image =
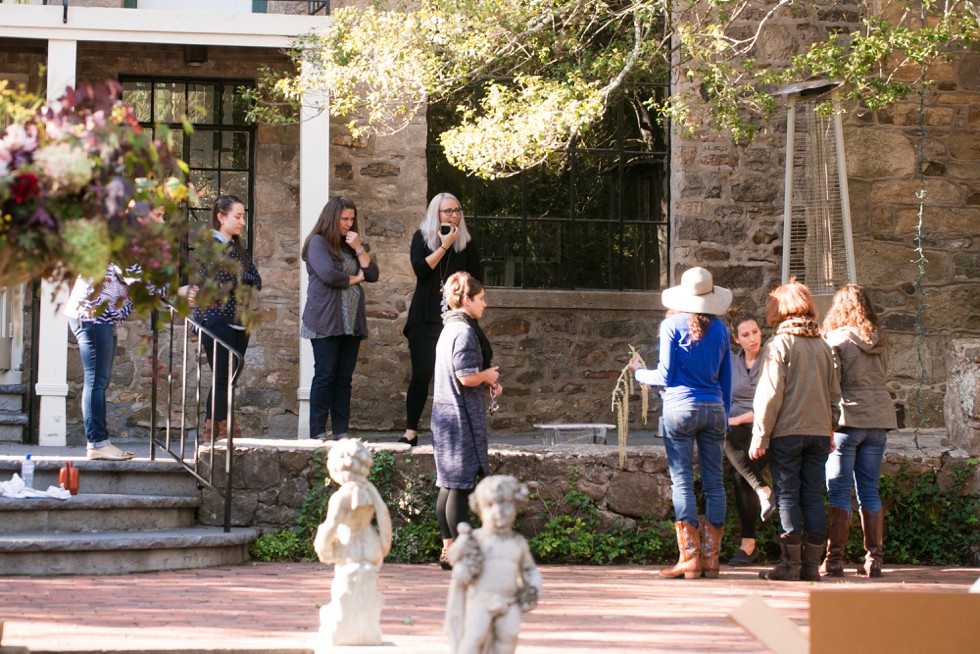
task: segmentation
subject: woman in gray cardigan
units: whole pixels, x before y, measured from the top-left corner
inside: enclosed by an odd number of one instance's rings
[[[361,283],[378,281],[380,269],[366,252],[357,232],[356,208],[353,202],[338,196],[329,200],[303,245],[302,258],[306,263],[309,280],[307,299],[301,323],[301,337],[310,340],[314,355],[314,374],[310,390],[310,433],[312,437],[326,439],[328,417],[332,426],[330,439],[348,437],[353,374],[356,364],[360,341],[367,336],[364,293]]]
[[[877,315],[866,292],[859,285],[847,284],[836,293],[823,325],[826,339],[836,354],[841,385],[841,416],[838,430],[834,435],[836,450],[831,453],[826,464],[826,479],[830,506],[827,556],[820,570],[823,575],[843,576],[844,550],[850,530],[851,489],[855,487],[860,511],[866,556],[857,573],[873,577],[881,577],[882,552],[883,510],[878,488],[881,466],[889,430],[898,428],[893,401],[887,389],[888,361],[885,337],[881,331]]]

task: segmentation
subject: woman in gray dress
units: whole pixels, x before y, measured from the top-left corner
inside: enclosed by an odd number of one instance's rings
[[[440,563],[445,570],[450,568],[446,552],[457,536],[457,525],[468,520],[468,499],[480,474],[489,475],[486,405],[486,389],[498,395],[502,389],[498,383],[498,368],[492,365],[492,347],[477,322],[486,308],[485,293],[481,282],[467,272],[456,272],[445,281],[444,294],[449,310],[444,315],[444,327],[437,343],[431,428],[439,494],[435,508],[443,543]]]

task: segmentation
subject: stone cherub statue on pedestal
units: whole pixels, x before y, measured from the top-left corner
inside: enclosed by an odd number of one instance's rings
[[[453,565],[446,615],[445,628],[450,638],[452,654],[512,654],[516,649],[521,613],[535,608],[541,589],[541,578],[525,539],[512,529],[518,511],[528,500],[528,488],[511,476],[498,475],[485,478],[477,486],[470,498],[470,508],[481,517],[482,527],[473,531],[466,522],[459,525],[459,536],[449,550],[448,559]]]
[[[390,514],[380,495],[368,478],[373,462],[372,454],[359,440],[343,439],[334,444],[328,453],[327,466],[330,478],[341,486],[330,498],[324,522],[318,527],[314,541],[314,548],[321,562],[335,564],[330,603],[320,609],[320,641],[317,651],[340,645],[376,645],[382,642],[380,619],[382,596],[378,588],[378,574],[384,558],[390,550],[392,537]],[[372,524],[375,519],[377,523],[377,531]]]

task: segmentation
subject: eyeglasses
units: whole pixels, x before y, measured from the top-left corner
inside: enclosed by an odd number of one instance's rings
[[[440,212],[444,214],[455,216],[460,216],[464,213],[461,208],[455,208],[451,209],[441,209]]]

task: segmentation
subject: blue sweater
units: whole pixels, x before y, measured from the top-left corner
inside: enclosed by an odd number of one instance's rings
[[[688,314],[680,313],[665,318],[660,326],[658,367],[654,370],[636,370],[635,377],[637,381],[648,385],[666,387],[662,394],[664,404],[682,404],[701,401],[723,402],[727,415],[731,408],[731,356],[729,331],[724,323],[716,316],[711,319],[705,334],[696,342],[692,342],[688,325]]]

